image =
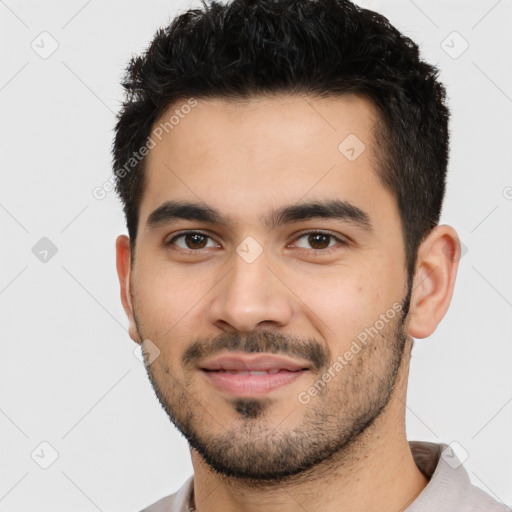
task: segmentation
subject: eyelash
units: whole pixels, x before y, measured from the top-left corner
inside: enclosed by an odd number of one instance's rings
[[[338,242],[337,245],[324,249],[303,249],[309,252],[310,251],[316,255],[321,255],[330,254],[332,251],[341,248],[338,246],[344,247],[350,244],[329,232],[321,231],[309,231],[299,235],[295,240],[298,240],[306,236],[318,234],[330,237]],[[185,231],[175,236],[170,240],[163,243],[167,247],[172,246],[176,240],[188,235],[201,235],[210,239],[212,239],[211,235],[198,231]],[[195,250],[191,249],[185,249],[178,247],[176,250],[186,254],[197,254],[202,252],[207,249],[199,249]]]

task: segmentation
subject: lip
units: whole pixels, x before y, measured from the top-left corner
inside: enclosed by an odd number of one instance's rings
[[[200,365],[201,372],[215,388],[228,394],[243,397],[263,395],[295,381],[308,372],[311,366],[307,361],[267,354],[254,354],[248,355],[244,353],[236,355],[223,355],[206,361]],[[265,372],[265,374],[252,374],[248,372]]]
[[[203,370],[224,370],[247,371],[258,371],[285,370],[293,372],[311,368],[311,364],[305,360],[299,360],[272,354],[252,354],[241,353],[237,354],[226,354],[207,360],[199,366]]]

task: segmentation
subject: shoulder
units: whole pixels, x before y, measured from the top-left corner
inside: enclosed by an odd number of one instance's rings
[[[141,512],[171,512],[172,508],[174,504],[177,493],[174,493],[170,495],[163,498],[143,509]]]
[[[468,473],[450,445],[418,441],[408,441],[416,464],[429,481],[427,485],[413,503],[407,508],[405,512],[452,512],[456,510],[462,512],[512,512],[510,508],[494,499],[488,494],[471,483]]]

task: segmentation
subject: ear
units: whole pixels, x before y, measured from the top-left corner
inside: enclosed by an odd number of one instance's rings
[[[424,338],[430,336],[435,330],[447,311],[452,298],[461,252],[461,245],[457,233],[451,226],[441,225],[435,227],[419,247],[409,313],[408,332],[413,338]]]
[[[122,304],[129,321],[129,334],[133,341],[140,344],[141,342],[136,325],[133,310],[133,301],[131,287],[131,260],[130,239],[124,235],[119,235],[116,240],[116,264],[118,276],[120,284],[120,292]]]

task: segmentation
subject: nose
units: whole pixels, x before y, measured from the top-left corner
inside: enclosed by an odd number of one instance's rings
[[[210,305],[210,322],[222,330],[235,330],[241,332],[249,332],[259,328],[285,327],[290,321],[293,310],[291,302],[293,295],[279,276],[277,272],[270,268],[264,251],[256,260],[249,263],[236,253],[233,258],[233,266],[226,276],[214,290],[215,295]]]

